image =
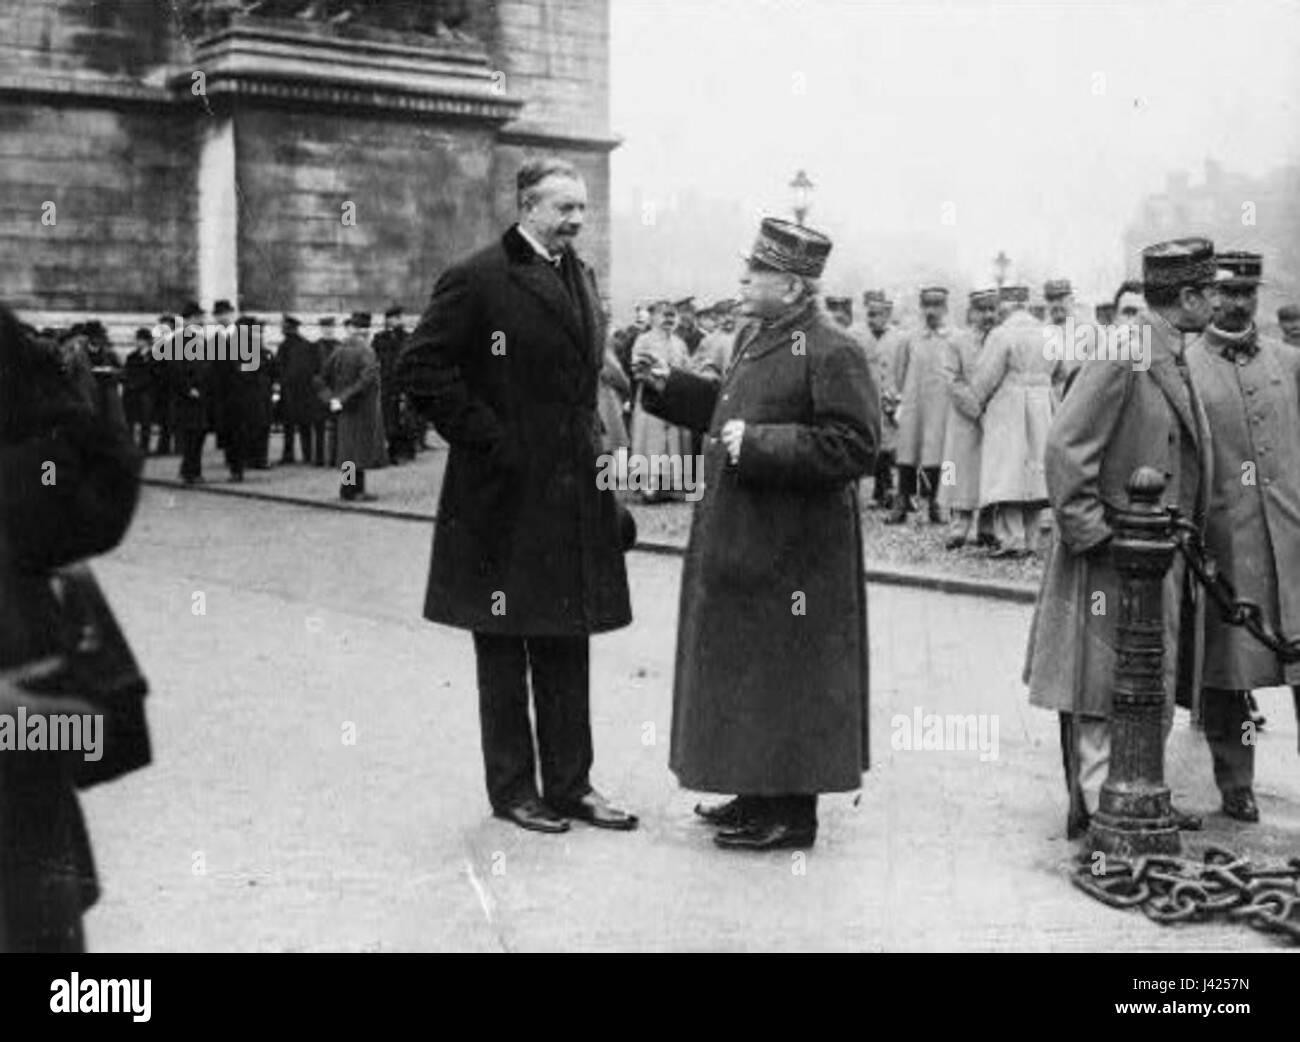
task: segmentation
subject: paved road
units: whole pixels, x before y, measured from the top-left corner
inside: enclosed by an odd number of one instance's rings
[[[1078,897],[1061,874],[1068,857],[1054,717],[1028,707],[1017,674],[1030,611],[1023,606],[888,587],[871,587],[874,761],[861,794],[824,798],[819,845],[809,854],[734,855],[716,850],[689,811],[697,796],[679,790],[666,767],[679,560],[637,553],[628,558],[636,622],[592,643],[596,785],[641,812],[644,827],[634,835],[603,833],[578,826],[564,838],[523,833],[489,817],[482,789],[470,638],[419,619],[431,531],[429,525],[151,488],[129,539],[97,568],[151,679],[156,764],[132,777],[89,793],[85,799],[106,894],[88,920],[89,943],[97,950],[1109,949],[1239,949],[1273,945],[1242,927],[1166,929]],[[1256,846],[1278,851],[1300,837],[1295,725],[1286,692],[1263,698],[1273,720],[1260,748],[1262,810],[1272,825],[1250,834]],[[998,755],[891,748],[892,718],[923,712],[987,714],[998,719]],[[1175,798],[1192,809],[1215,806],[1203,742],[1180,721],[1170,744]],[[1219,818],[1223,835],[1238,843],[1243,833]]]

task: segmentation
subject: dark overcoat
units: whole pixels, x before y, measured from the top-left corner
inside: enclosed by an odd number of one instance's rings
[[[12,316],[0,308],[0,670],[10,671],[59,652],[58,609],[47,577],[50,570],[108,550],[122,539],[136,506],[141,458],[124,430],[98,416],[19,335]],[[29,752],[0,754],[0,951],[28,950],[65,941],[79,931],[80,917],[99,895],[93,860],[68,761],[61,754]],[[55,482],[43,480],[53,463]]]
[[[317,400],[314,382],[322,367],[321,347],[315,342],[306,340],[296,330],[285,335],[278,351],[277,358],[281,388],[281,406],[284,423],[307,427],[318,420],[320,405]]]
[[[340,465],[351,461],[358,469],[373,469],[386,466],[388,459],[380,400],[380,365],[374,351],[363,335],[353,334],[344,340],[327,361],[323,372],[326,400],[330,397],[339,399],[344,409],[337,416],[338,460]]]
[[[880,397],[861,347],[850,335],[825,320],[814,306],[804,306],[765,328],[753,322],[739,331],[735,358],[721,382],[675,370],[661,394],[647,397],[648,405],[673,422],[707,432],[704,451],[705,494],[697,503],[683,569],[675,672],[670,766],[684,787],[701,791],[769,795],[855,790],[869,764],[867,611],[857,481],[870,472],[880,437]],[[746,422],[738,466],[731,465],[718,433],[733,418]]]
[[[601,443],[596,394],[604,339],[594,275],[571,250],[565,250],[562,271],[547,265],[513,226],[501,239],[447,270],[437,281],[429,306],[399,359],[398,378],[414,404],[450,446],[440,498],[425,609],[427,619],[481,632],[517,635],[581,635],[611,630],[630,623],[631,613],[615,495],[596,484]]]

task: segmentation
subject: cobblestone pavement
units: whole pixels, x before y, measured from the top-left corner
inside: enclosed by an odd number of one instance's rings
[[[874,761],[860,793],[823,798],[818,845],[805,857],[721,853],[690,813],[697,796],[678,789],[666,765],[680,560],[637,552],[628,558],[636,622],[593,641],[592,682],[597,786],[642,814],[641,831],[618,835],[576,826],[562,838],[522,832],[489,817],[482,787],[471,638],[419,618],[431,535],[429,524],[150,488],[126,544],[96,567],[153,684],[149,707],[157,761],[148,771],[86,793],[85,803],[106,896],[87,920],[93,950],[391,950],[820,949],[1239,950],[1276,945],[1244,927],[1212,924],[1171,929],[1093,904],[1067,884],[1063,791],[1054,716],[1028,707],[1018,676],[1029,613],[1027,606],[893,587],[870,587]],[[1247,830],[1213,813],[1203,835],[1247,850],[1295,853],[1300,837],[1300,783],[1289,691],[1261,695],[1270,719],[1258,752],[1263,826]],[[998,723],[997,756],[891,748],[895,720],[917,710],[984,715]],[[1178,802],[1195,811],[1217,808],[1204,741],[1179,717],[1167,768]]]

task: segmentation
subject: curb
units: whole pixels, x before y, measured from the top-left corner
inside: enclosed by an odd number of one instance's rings
[[[923,570],[898,567],[867,566],[864,573],[867,582],[1033,605],[1037,598],[1037,586],[1030,584],[965,578]],[[393,519],[431,523],[436,521],[435,515],[368,504],[350,504],[282,493],[273,493],[235,486],[210,484],[187,486],[178,479],[141,478],[142,485],[293,505],[344,513],[365,513]],[[632,549],[636,552],[666,556],[683,556],[685,548],[679,545],[641,540]]]

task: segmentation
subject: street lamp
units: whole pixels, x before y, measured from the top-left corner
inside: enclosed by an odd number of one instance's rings
[[[998,255],[993,260],[994,264],[997,269],[996,284],[1000,291],[1006,280],[1006,271],[1010,264],[1010,258],[1006,256],[1005,251],[999,251]]]
[[[814,186],[804,170],[800,169],[788,186],[792,189],[794,202],[793,209],[797,225],[802,226],[807,213],[810,207],[810,195]]]

